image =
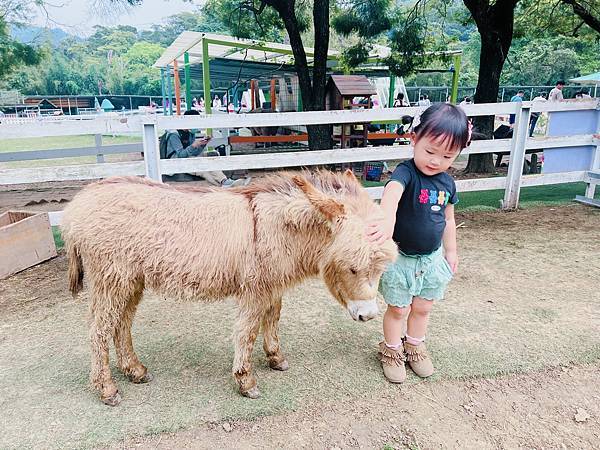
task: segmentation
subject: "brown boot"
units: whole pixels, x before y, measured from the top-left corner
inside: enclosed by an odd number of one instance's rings
[[[432,361],[428,353],[424,341],[417,346],[411,344],[405,341],[404,346],[407,362],[415,374],[422,378],[430,377],[434,372]]]
[[[393,383],[401,383],[405,381],[407,374],[406,374],[404,350],[403,346],[401,345],[396,349],[392,349],[386,346],[385,342],[383,340],[379,345],[378,357],[382,364],[384,374],[387,380]]]

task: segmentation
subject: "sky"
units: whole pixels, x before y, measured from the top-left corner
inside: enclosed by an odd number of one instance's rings
[[[185,1],[181,0],[144,0],[141,6],[131,7],[126,9],[115,7],[108,8],[105,6],[110,4],[110,0],[53,0],[47,3],[55,6],[46,6],[47,14],[39,9],[33,24],[39,26],[53,28],[62,28],[69,33],[86,35],[90,34],[94,25],[102,25],[106,26],[117,25],[130,25],[140,28],[148,28],[155,23],[159,23],[165,17],[185,11],[190,11],[203,4],[204,0]]]

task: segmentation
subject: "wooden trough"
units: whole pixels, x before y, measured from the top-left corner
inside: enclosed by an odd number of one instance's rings
[[[57,254],[48,214],[23,211],[9,211],[0,215],[0,280],[20,271],[56,256]]]

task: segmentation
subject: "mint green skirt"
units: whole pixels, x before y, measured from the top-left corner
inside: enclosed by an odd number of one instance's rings
[[[388,266],[380,279],[379,289],[387,304],[399,307],[409,306],[415,296],[430,300],[439,300],[443,299],[446,288],[453,276],[450,266],[443,255],[442,246],[432,253],[427,255],[406,255],[400,251],[396,261]]]

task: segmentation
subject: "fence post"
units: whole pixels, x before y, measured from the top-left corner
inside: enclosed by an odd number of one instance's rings
[[[527,139],[531,108],[530,104],[524,105],[521,103],[516,103],[517,107],[516,116],[516,120],[513,129],[513,136],[511,142],[511,147],[506,186],[502,209],[516,209],[518,206],[521,184],[523,168],[525,160],[526,143]]]
[[[156,181],[162,182],[162,179],[160,165],[160,159],[158,137],[156,126],[156,124],[150,122],[150,123],[143,123],[143,141],[144,157],[146,176]]]
[[[102,151],[102,135],[100,134],[95,134],[95,141],[96,153],[97,163],[103,163],[105,162],[104,155]]]
[[[596,146],[593,155],[591,164],[590,171],[598,171],[600,168],[600,106],[596,109],[598,116],[596,129],[597,137],[595,137],[596,142]],[[596,184],[594,181],[598,181],[598,179],[591,176],[588,184],[587,184],[585,196],[590,199],[594,199]]]

